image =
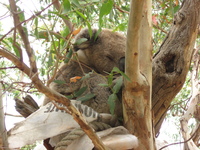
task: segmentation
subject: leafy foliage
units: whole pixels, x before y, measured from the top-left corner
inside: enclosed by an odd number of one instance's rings
[[[123,73],[123,72],[118,69],[120,68],[114,67],[110,74],[108,76],[108,83],[106,84],[99,84],[102,86],[107,87],[111,89],[112,93],[109,97],[108,99],[108,103],[110,107],[110,110],[111,114],[114,114],[115,108],[115,101],[118,100],[118,96],[117,95],[120,90],[121,90],[123,83],[123,78],[127,79],[129,82],[130,80],[127,75]],[[115,76],[120,76],[116,78]],[[120,74],[121,76],[118,75]]]

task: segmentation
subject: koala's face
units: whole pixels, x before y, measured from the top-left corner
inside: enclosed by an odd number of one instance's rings
[[[90,66],[96,71],[102,74],[108,73],[112,71],[113,67],[117,67],[123,71],[124,71],[125,50],[126,39],[122,34],[113,32],[109,30],[105,29],[101,31],[97,37],[96,39],[95,37],[95,33],[96,35],[97,30],[93,30],[93,36],[90,38],[87,28],[77,35],[76,40],[77,40],[81,38],[85,38],[88,40],[78,45],[74,45],[74,49],[78,51],[78,55],[80,52],[80,60],[86,63]]]

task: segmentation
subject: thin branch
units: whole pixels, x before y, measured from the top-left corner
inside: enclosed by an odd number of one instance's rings
[[[47,9],[52,5],[54,4],[52,3],[50,4],[45,8],[37,13],[33,15],[29,18],[21,22],[19,22],[21,23],[17,25],[20,25],[24,23],[26,23],[31,20],[35,18],[40,15],[41,15],[42,11],[43,12]],[[14,30],[16,29],[16,26],[14,27],[0,38],[0,42],[1,41]],[[53,0],[53,2],[54,2],[54,1]]]
[[[5,113],[5,115],[15,117],[24,117],[22,115],[18,115],[7,113]]]
[[[64,22],[72,33],[73,29],[74,31],[73,26],[72,22],[68,19],[63,19]],[[52,2],[54,6],[58,11],[59,13],[61,10],[61,6],[59,2],[59,0],[51,0],[54,2]],[[66,14],[65,16],[68,18],[69,18]]]
[[[31,68],[31,72],[29,72],[34,74],[37,73],[37,67],[35,59],[35,56],[33,51],[30,45],[29,39],[27,34],[25,30],[23,29],[22,24],[19,23],[21,23],[20,20],[19,13],[21,13],[17,11],[17,6],[15,0],[9,0],[11,11],[12,15],[13,13],[14,24],[20,35],[25,47],[25,49],[28,55]]]
[[[30,92],[28,91],[32,88],[34,88],[33,87],[32,83],[18,82],[13,82],[10,84],[7,83],[2,80],[0,80],[0,81],[2,84],[2,85],[6,84],[8,86],[6,89],[4,85],[4,91],[3,95],[6,91],[10,91],[10,89],[13,89],[22,92],[20,93],[36,93],[37,91],[38,90],[33,91],[33,90]],[[24,88],[29,87],[29,89],[25,90],[18,88],[17,88],[12,85],[17,84],[19,85],[20,84],[22,85],[20,86]]]
[[[163,33],[167,34],[168,32],[164,30],[164,29],[157,25],[154,25],[153,23],[153,27],[158,29],[162,31]]]
[[[141,16],[142,13],[144,1],[131,1],[131,4],[132,8],[130,12],[129,19],[128,29],[127,34],[127,40],[128,38],[126,45],[126,63],[124,64],[133,64],[131,65],[125,65],[125,68],[127,76],[132,80],[130,81],[137,81],[139,77],[139,39],[140,34],[139,34],[142,15]],[[138,15],[139,13],[140,15]],[[141,7],[138,7],[139,6]]]
[[[129,12],[120,8],[118,5],[114,4],[114,7],[118,10],[123,13],[129,14]]]
[[[13,42],[13,46],[17,48],[19,52],[20,57],[19,55],[19,57],[22,62],[23,60],[23,53],[21,48],[16,42],[16,28],[15,28],[13,36],[14,37],[13,40],[14,38]]]
[[[166,145],[159,149],[160,150],[161,150],[167,147],[174,145],[186,143],[192,139],[196,134],[196,132],[194,132],[192,136],[186,140],[182,142],[171,143],[171,144]]]
[[[8,69],[12,69],[17,68],[16,66],[12,66],[10,67],[6,67],[0,68],[0,70]]]

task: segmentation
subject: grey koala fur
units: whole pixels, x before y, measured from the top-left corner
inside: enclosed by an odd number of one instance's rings
[[[69,63],[62,65],[62,66],[57,73],[55,80],[63,80],[67,83],[63,84],[60,84],[53,82],[50,84],[50,88],[66,96],[71,94],[75,91],[77,91],[81,88],[87,86],[87,90],[81,96],[91,93],[97,95],[90,100],[83,103],[93,108],[96,111],[100,113],[110,113],[108,103],[107,103],[109,95],[112,94],[108,87],[99,86],[100,83],[106,84],[107,80],[105,76],[112,71],[113,67],[119,67],[123,72],[124,64],[125,50],[125,46],[126,38],[121,34],[107,29],[103,29],[95,39],[98,29],[92,29],[92,36],[90,37],[88,29],[83,29],[75,38],[74,50],[77,52],[77,56],[80,63],[74,58],[71,59]],[[83,77],[87,73],[91,72],[92,70],[96,71],[91,73],[89,78],[82,80],[77,80],[77,82],[70,82],[70,78],[77,76]],[[116,112],[121,114],[121,105],[119,101],[116,101]],[[78,45],[76,42],[82,38],[85,38],[86,41]],[[46,104],[50,100],[46,97],[43,104]]]

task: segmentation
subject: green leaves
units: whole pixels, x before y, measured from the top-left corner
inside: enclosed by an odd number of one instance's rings
[[[76,92],[74,92],[74,97],[78,97],[82,95],[86,90],[87,89],[87,85],[86,87],[83,87]]]
[[[112,9],[113,5],[113,1],[111,0],[106,0],[108,1],[104,3],[100,9],[100,17],[101,19],[104,15],[108,15]]]
[[[113,87],[113,91],[112,89],[113,93],[118,93],[122,86],[123,82],[123,77],[121,77],[123,76],[119,77],[116,83]]]
[[[112,93],[109,97],[108,100],[108,102],[110,109],[111,114],[114,114],[115,106],[115,101],[118,100],[117,94],[120,90],[122,88],[123,82],[123,78],[127,79],[129,82],[130,80],[126,74],[119,70],[119,68],[115,67],[114,67],[110,74],[109,74],[107,79],[108,83],[106,84],[99,84],[99,86],[108,87],[111,89]],[[120,76],[115,79],[115,75],[117,74],[121,74],[121,76]]]
[[[62,4],[63,6],[63,13],[68,13],[66,12],[70,11],[71,7],[71,5],[69,1],[70,0],[63,0]]]
[[[72,56],[73,52],[73,50],[71,48],[68,53],[66,55],[66,59],[63,61],[66,63],[68,63]]]
[[[87,41],[89,39],[85,38],[81,38],[77,40],[76,43],[73,44],[80,45],[82,43]]]
[[[87,94],[77,99],[78,101],[82,101],[83,102],[89,100],[97,95],[94,95],[96,94],[90,93],[88,94]]]
[[[108,99],[108,102],[110,109],[111,114],[114,115],[115,105],[115,101],[119,99],[118,98],[116,94],[114,93],[110,95]]]
[[[52,82],[54,82],[60,85],[63,84],[67,83],[66,82],[62,80],[55,80]]]
[[[113,1],[111,0],[107,0],[104,4],[103,2],[101,9],[100,7],[99,21],[100,26],[102,26],[103,21],[103,17],[104,15],[108,15],[111,11],[113,6]]]

